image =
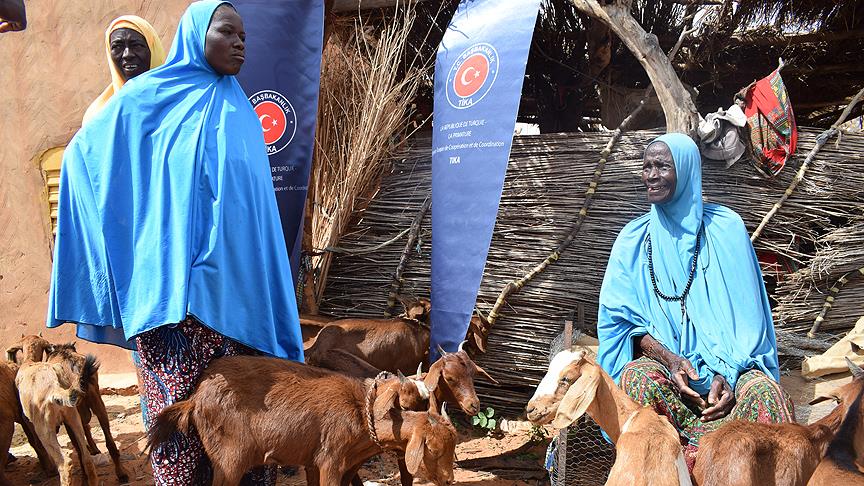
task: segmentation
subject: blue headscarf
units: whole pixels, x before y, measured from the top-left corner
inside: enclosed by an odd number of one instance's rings
[[[75,136],[65,151],[61,175],[58,226],[47,323],[49,327],[75,321],[80,338],[134,349],[134,335],[193,316],[216,332],[267,354],[302,361],[302,346],[294,290],[260,123],[235,77],[217,73],[204,58],[205,39],[211,18],[222,0],[191,3],[181,20],[166,63],[129,81]]]
[[[666,203],[652,205],[650,212],[628,223],[622,230],[613,246],[600,294],[598,325],[599,348],[598,359],[601,365],[617,382],[625,364],[633,360],[633,338],[649,334],[671,351],[690,360],[699,375],[699,380],[690,382],[690,387],[702,395],[708,394],[714,374],[721,374],[734,390],[739,374],[751,369],[761,370],[776,381],[779,375],[774,329],[768,299],[757,258],[742,220],[735,212],[722,206],[702,203],[701,159],[698,147],[688,136],[681,134],[665,134],[651,143],[662,142],[669,147],[676,167],[677,183],[673,197]],[[650,234],[654,270],[659,290],[669,296],[681,295],[688,279],[700,225],[703,231],[695,278],[686,300],[686,316],[682,318],[680,302],[666,302],[655,295],[650,277],[646,236]]]

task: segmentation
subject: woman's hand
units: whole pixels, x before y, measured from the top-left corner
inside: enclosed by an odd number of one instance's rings
[[[683,397],[687,399],[701,407],[705,407],[706,403],[696,391],[689,387],[689,380],[698,380],[699,376],[697,372],[690,361],[683,357],[669,353],[672,355],[666,358],[666,365],[670,372],[672,381]]]
[[[708,404],[711,406],[702,411],[702,420],[705,422],[716,420],[724,417],[730,413],[735,403],[734,393],[730,386],[723,376],[719,375],[714,375],[708,397]]]

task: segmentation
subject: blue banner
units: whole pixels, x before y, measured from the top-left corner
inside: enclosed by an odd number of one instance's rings
[[[432,182],[431,359],[437,359],[437,345],[448,351],[454,351],[465,337],[478,292],[494,227],[509,156],[527,60],[540,0],[462,0],[438,48],[435,68],[432,169]]]
[[[243,20],[246,33],[246,60],[238,78],[261,122],[271,166],[273,183],[294,279],[298,274],[303,227],[304,208],[310,171],[317,115],[323,35],[324,0],[287,1],[257,0],[233,0],[234,4]]]

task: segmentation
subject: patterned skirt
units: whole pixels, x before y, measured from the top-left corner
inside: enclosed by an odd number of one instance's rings
[[[178,324],[160,327],[136,336],[138,369],[143,386],[143,394],[141,402],[145,426],[149,431],[153,420],[165,407],[188,398],[193,392],[201,374],[213,360],[226,356],[257,354],[254,350],[216,333],[191,317]],[[155,486],[190,486],[207,485],[211,483],[212,471],[200,439],[195,431],[191,430],[189,436],[176,432],[171,440],[152,450],[151,459]],[[275,486],[276,467],[260,467],[245,476],[241,485]]]
[[[760,371],[752,370],[741,375],[736,385],[735,394],[736,403],[730,413],[724,418],[708,422],[702,422],[700,413],[682,400],[673,383],[668,369],[657,361],[646,357],[642,357],[629,363],[624,367],[620,380],[621,388],[638,403],[654,408],[658,414],[665,415],[679,433],[687,465],[691,473],[694,466],[700,439],[707,433],[717,429],[728,421],[739,419],[764,423],[794,422],[794,406],[788,394],[781,388],[779,384]]]

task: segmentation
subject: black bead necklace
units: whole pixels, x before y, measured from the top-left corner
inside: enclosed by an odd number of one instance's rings
[[[657,286],[653,263],[651,238],[649,233],[647,237],[648,262],[650,275],[654,292],[660,298],[668,302],[680,302],[682,314],[682,319],[686,312],[685,304],[688,293],[694,280],[697,266],[698,255],[699,257],[702,229],[701,224],[696,238],[694,255],[692,259],[691,267],[687,283],[681,295],[679,296],[670,296],[663,293]]]

